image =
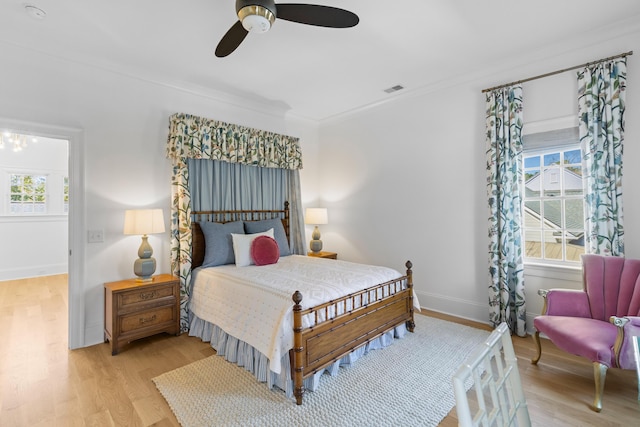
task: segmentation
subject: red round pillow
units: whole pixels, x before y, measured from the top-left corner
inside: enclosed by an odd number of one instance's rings
[[[280,253],[278,245],[275,239],[271,237],[262,235],[256,238],[251,242],[250,254],[255,264],[259,266],[277,263]]]

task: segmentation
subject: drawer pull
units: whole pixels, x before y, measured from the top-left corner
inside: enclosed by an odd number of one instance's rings
[[[153,299],[154,298],[158,295],[157,291],[154,290],[154,291],[143,293],[140,294],[140,298],[143,300]]]
[[[145,323],[152,322],[156,320],[157,316],[155,314],[150,317],[146,318],[141,317],[139,320],[140,324],[144,325]]]

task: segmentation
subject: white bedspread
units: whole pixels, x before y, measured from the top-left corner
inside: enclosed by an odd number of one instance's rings
[[[197,270],[191,296],[190,309],[198,317],[218,326],[227,333],[249,344],[268,357],[270,361],[270,370],[278,374],[281,372],[280,360],[293,346],[292,294],[297,290],[303,294],[302,307],[306,308],[403,276],[399,272],[390,268],[295,255],[280,258],[278,262],[272,265],[239,267],[228,265]],[[419,304],[414,292],[414,305],[419,311]]]

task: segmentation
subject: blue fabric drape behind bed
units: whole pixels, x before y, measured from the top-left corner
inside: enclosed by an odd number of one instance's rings
[[[188,159],[189,175],[189,186],[193,211],[204,210],[246,210],[269,209],[282,209],[286,200],[290,202],[290,216],[291,232],[290,249],[293,254],[305,254],[305,248],[300,190],[299,170],[295,170],[259,167],[213,160]]]

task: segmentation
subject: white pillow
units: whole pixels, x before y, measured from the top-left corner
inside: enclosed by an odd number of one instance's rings
[[[272,228],[264,232],[249,234],[237,234],[231,233],[236,266],[240,267],[247,266],[254,264],[250,253],[251,245],[254,239],[260,236],[268,236],[272,238],[274,237],[274,229]]]

